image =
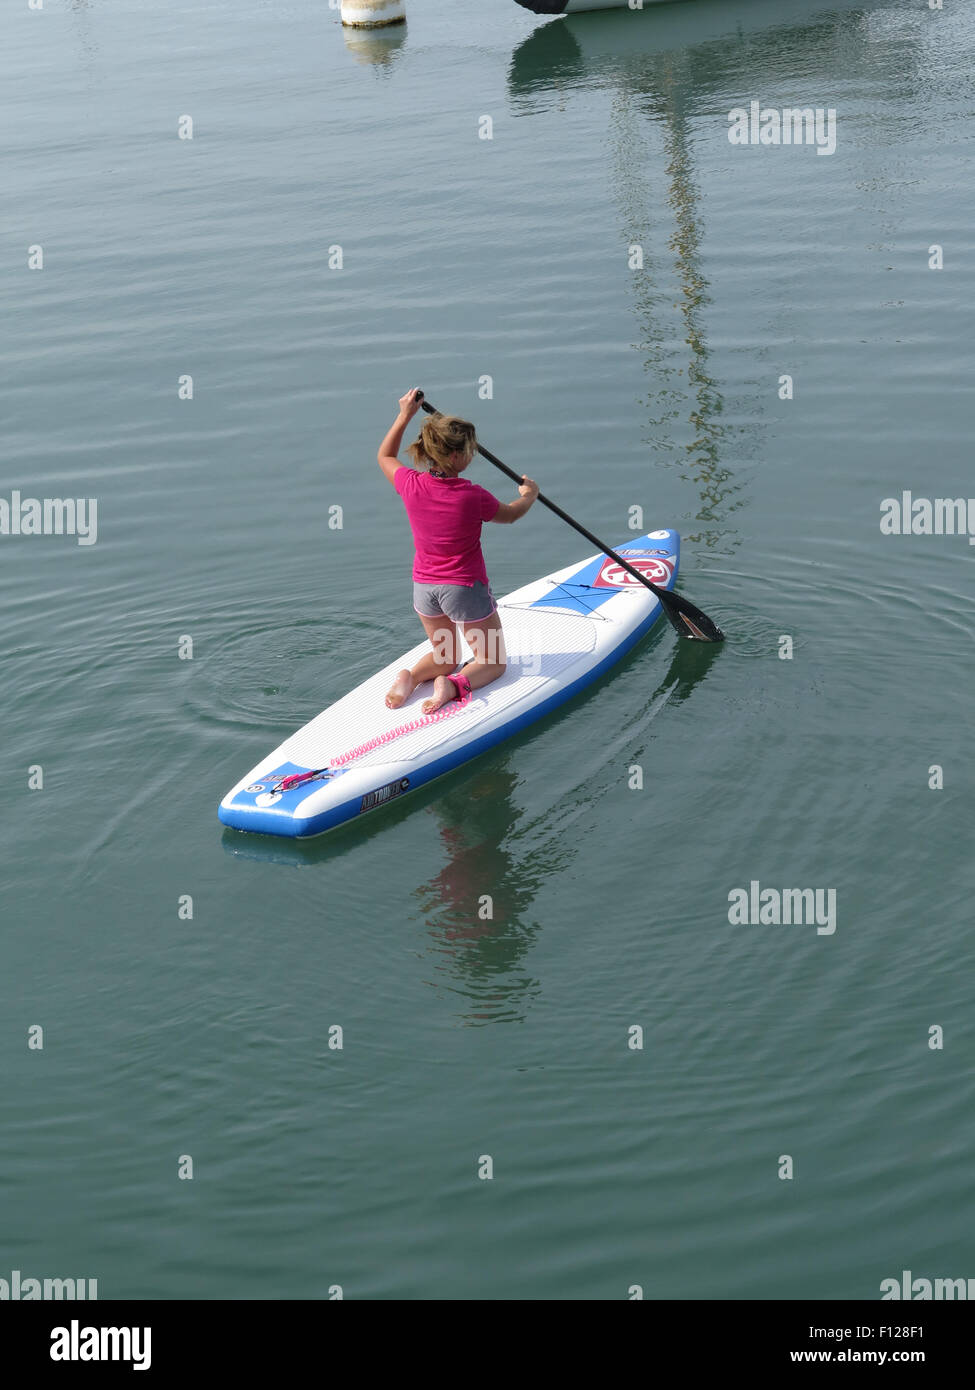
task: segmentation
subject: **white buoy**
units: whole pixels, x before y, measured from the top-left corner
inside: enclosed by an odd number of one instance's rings
[[[344,26],[367,28],[376,28],[405,21],[406,16],[404,0],[341,0],[341,21]]]

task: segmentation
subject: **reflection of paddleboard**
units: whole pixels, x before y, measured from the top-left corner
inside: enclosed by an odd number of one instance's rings
[[[498,601],[508,659],[506,675],[462,701],[454,701],[427,717],[420,711],[432,685],[421,686],[399,710],[387,710],[383,699],[398,670],[413,666],[430,647],[422,642],[321,713],[261,761],[222,799],[219,820],[237,829],[298,838],[319,834],[419,787],[480,754],[563,703],[601,676],[651,628],[663,610],[655,596],[607,556],[600,554],[524,586]],[[614,548],[660,588],[672,589],[678,572],[680,537],[669,528],[625,540]],[[315,777],[282,787],[283,781],[313,772]]]

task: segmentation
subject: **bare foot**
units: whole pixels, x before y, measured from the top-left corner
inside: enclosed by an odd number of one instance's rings
[[[385,699],[386,706],[391,709],[399,709],[416,688],[410,670],[405,669],[399,672]]]
[[[435,679],[433,697],[424,701],[421,707],[423,714],[429,714],[457,697],[457,689],[453,682],[446,677],[440,676]]]

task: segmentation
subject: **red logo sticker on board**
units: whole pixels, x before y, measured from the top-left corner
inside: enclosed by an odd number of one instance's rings
[[[624,552],[620,552],[629,564],[646,576],[651,582],[665,588],[673,574],[674,563],[672,558],[648,558],[644,555],[627,556]],[[639,586],[639,581],[615,561],[607,557],[593,583],[593,587],[616,587]]]

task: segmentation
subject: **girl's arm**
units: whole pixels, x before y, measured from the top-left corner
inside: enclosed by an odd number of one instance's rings
[[[538,496],[539,490],[538,484],[524,476],[523,482],[519,487],[519,498],[514,502],[509,504],[501,503],[491,521],[501,523],[514,523],[528,511]]]
[[[420,408],[420,403],[415,398],[417,389],[411,389],[399,401],[399,415],[381,443],[377,457],[379,465],[388,481],[392,484],[395,472],[402,466],[397,457],[407,425]]]

